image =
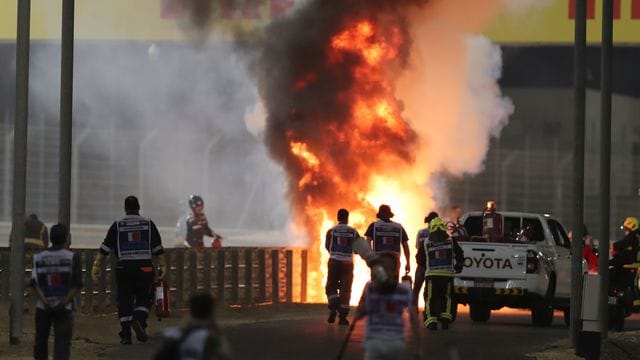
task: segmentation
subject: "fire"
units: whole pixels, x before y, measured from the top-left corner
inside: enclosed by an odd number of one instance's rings
[[[491,137],[499,134],[513,110],[510,101],[501,95],[497,81],[500,65],[499,49],[479,37],[469,38],[469,34],[477,34],[502,7],[504,1],[473,2],[458,0],[371,0],[365,1],[309,0],[288,16],[275,21],[268,26],[253,71],[258,80],[258,90],[266,111],[265,143],[274,159],[282,165],[288,180],[288,199],[295,227],[303,227],[310,242],[308,280],[310,301],[325,302],[326,263],[328,255],[324,247],[325,232],[335,223],[335,214],[340,207],[350,210],[350,223],[363,235],[367,225],[375,219],[376,208],[383,203],[389,204],[396,215],[393,220],[400,222],[412,237],[421,226],[424,214],[434,208],[434,193],[443,180],[438,176],[442,171],[452,175],[474,174],[481,171]],[[369,271],[357,257],[352,302],[357,302],[361,288],[369,277]],[[412,259],[415,247],[411,238]],[[444,200],[447,194],[437,194]]]
[[[292,129],[286,133],[295,175],[290,178],[295,206],[302,212],[297,219],[303,223],[312,242],[310,254],[309,301],[325,302],[324,286],[326,282],[328,254],[325,248],[325,234],[335,223],[335,214],[338,209],[344,207],[350,210],[350,222],[363,236],[368,224],[375,220],[375,211],[381,203],[389,204],[397,215],[394,220],[401,222],[410,234],[415,232],[428,202],[428,194],[412,171],[416,139],[415,134],[402,116],[401,104],[393,95],[394,85],[388,77],[388,70],[399,61],[398,56],[405,42],[398,27],[394,25],[377,25],[373,20],[365,19],[348,25],[332,37],[325,52],[327,57],[324,68],[301,72],[290,87],[297,98],[315,91],[314,85],[325,77],[348,68],[351,80],[343,91],[323,93],[324,97],[335,95],[331,100],[344,109],[336,119],[332,108],[320,109],[318,113],[305,113],[304,106],[296,106],[296,112],[300,118],[308,117],[316,126],[314,131],[308,132]],[[356,303],[365,284],[371,275],[364,261],[356,257],[351,302]]]

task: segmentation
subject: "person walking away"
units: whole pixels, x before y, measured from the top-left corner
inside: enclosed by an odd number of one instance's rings
[[[369,225],[365,233],[367,240],[373,244],[372,249],[376,255],[387,252],[393,254],[398,262],[396,277],[399,280],[399,268],[401,249],[404,254],[406,262],[405,269],[406,274],[410,272],[410,252],[408,242],[409,238],[405,230],[402,225],[391,220],[394,215],[389,206],[384,204],[379,207],[378,213],[375,216],[379,219]]]
[[[416,339],[419,335],[417,331],[417,318],[415,312],[410,310],[412,306],[411,301],[411,287],[407,282],[400,283],[395,275],[398,271],[398,263],[396,257],[391,253],[381,253],[372,263],[373,280],[367,283],[355,314],[357,319],[367,318],[364,340],[365,360],[382,359],[388,359],[392,360],[405,358],[407,354],[407,349],[405,333],[405,321],[403,315],[405,311],[409,312],[409,320]]]
[[[24,236],[25,250],[29,251],[38,250],[42,250],[48,248],[49,244],[49,240],[46,225],[39,220],[36,214],[30,214],[25,221],[25,231]]]
[[[325,292],[328,300],[329,314],[327,322],[334,323],[337,314],[339,314],[339,325],[349,325],[347,318],[350,308],[351,289],[353,280],[353,266],[354,241],[360,237],[358,231],[354,228],[348,225],[349,213],[346,209],[339,209],[337,215],[338,224],[327,231],[325,239],[325,248],[329,253],[327,281],[325,288]]]
[[[447,330],[452,319],[451,309],[452,305],[452,290],[454,273],[461,273],[464,263],[464,256],[463,251],[456,241],[447,234],[445,222],[440,218],[436,218],[430,221],[430,234],[424,245],[425,262],[426,266],[425,277],[426,286],[425,297],[425,326],[431,330],[437,330],[439,321],[443,330]]]
[[[199,195],[190,195],[189,204],[192,212],[187,219],[186,233],[185,242],[188,247],[198,249],[204,248],[204,235],[214,238],[212,245],[213,248],[220,248],[221,244],[222,236],[214,232],[209,226],[206,216],[203,211],[204,207],[204,201]]]
[[[413,301],[412,303],[417,311],[419,303],[419,295],[423,285],[424,281],[424,275],[426,270],[424,261],[419,261],[419,254],[424,246],[424,242],[425,242],[429,235],[429,225],[430,221],[438,216],[437,212],[431,211],[424,219],[424,223],[428,225],[424,229],[419,230],[416,239],[416,269],[414,278],[413,297]]]
[[[37,296],[35,319],[34,359],[48,359],[48,342],[51,326],[54,330],[54,359],[70,359],[71,340],[73,329],[73,298],[82,287],[82,272],[80,256],[65,248],[68,233],[65,225],[57,224],[51,227],[51,244],[50,248],[34,255],[31,279],[31,285]]]
[[[167,272],[167,264],[158,230],[153,221],[140,215],[140,206],[138,200],[135,196],[129,196],[125,199],[124,206],[126,215],[112,224],[100,248],[92,268],[92,278],[96,282],[101,274],[104,258],[109,254],[113,253],[117,258],[116,273],[117,299],[118,315],[121,327],[119,334],[122,344],[132,344],[131,329],[136,333],[137,341],[146,342],[148,338],[146,333],[147,321],[149,310],[153,302],[152,291],[154,276],[154,266],[152,257],[156,258],[159,270],[158,278],[163,279]]]
[[[189,301],[189,306],[190,316],[185,325],[178,328],[171,328],[165,331],[162,344],[153,357],[154,360],[218,359],[222,360],[231,359],[231,351],[228,343],[221,333],[215,319],[215,302],[213,297],[207,293],[200,293],[192,296]]]

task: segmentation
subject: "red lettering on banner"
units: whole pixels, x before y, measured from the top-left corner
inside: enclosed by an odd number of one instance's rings
[[[274,18],[284,14],[289,8],[293,6],[294,1],[292,0],[271,0],[271,18]]]
[[[595,0],[580,0],[583,1],[587,1],[587,19],[594,19],[595,17]],[[576,0],[569,0],[569,18],[571,19],[575,19],[575,14]]]
[[[613,3],[613,18],[616,19],[620,19],[621,17],[621,0],[614,0]]]
[[[632,0],[631,11],[631,18],[634,19],[640,19],[640,0]]]

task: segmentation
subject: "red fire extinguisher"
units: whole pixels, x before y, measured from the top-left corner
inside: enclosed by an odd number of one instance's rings
[[[165,280],[160,279],[155,282],[155,300],[156,314],[159,322],[163,318],[169,317],[170,313],[169,298],[169,287]]]

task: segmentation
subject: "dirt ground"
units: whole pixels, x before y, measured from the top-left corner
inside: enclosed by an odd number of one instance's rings
[[[602,342],[601,347],[600,360],[636,360],[640,359],[640,331],[631,331],[629,332],[608,332],[608,338]],[[570,348],[569,339],[564,339],[553,344],[546,350],[539,353],[529,354],[539,360],[578,360],[582,358],[575,355],[574,350]]]
[[[71,357],[75,359],[87,359],[104,358],[106,353],[115,346],[119,346],[119,324],[115,313],[103,315],[76,314],[72,344]],[[217,313],[218,321],[222,327],[245,323],[284,319],[296,319],[320,317],[324,316],[326,312],[326,304],[265,304],[246,307],[219,307]],[[12,346],[8,344],[9,334],[9,308],[7,303],[0,303],[0,359],[32,359],[34,333],[34,319],[32,309],[24,314],[23,321],[24,336],[21,344]],[[640,331],[609,333],[609,338],[603,342],[601,352],[601,360],[640,360]],[[529,355],[538,360],[581,360],[569,346],[569,342],[566,338],[550,345],[545,351]],[[160,333],[164,328],[181,325],[187,313],[185,309],[173,310],[172,316],[159,322],[152,316],[149,321],[149,331],[151,335]],[[54,349],[50,342],[50,352]]]
[[[119,338],[117,334],[119,330],[119,324],[115,313],[106,315],[75,314],[74,333],[71,346],[71,359],[92,359],[104,357],[106,352],[115,346],[119,346]],[[245,307],[220,307],[217,311],[219,324],[223,327],[237,324],[282,319],[296,319],[321,316],[326,313],[326,305],[318,304],[267,304]],[[9,307],[7,303],[0,303],[0,359],[32,359],[33,345],[35,333],[33,311],[24,314],[23,321],[24,336],[20,345],[9,345]],[[159,322],[153,316],[149,320],[149,334],[158,334],[165,328],[181,325],[187,313],[185,309],[173,311],[172,316]],[[49,349],[51,356],[53,349],[51,339]]]

